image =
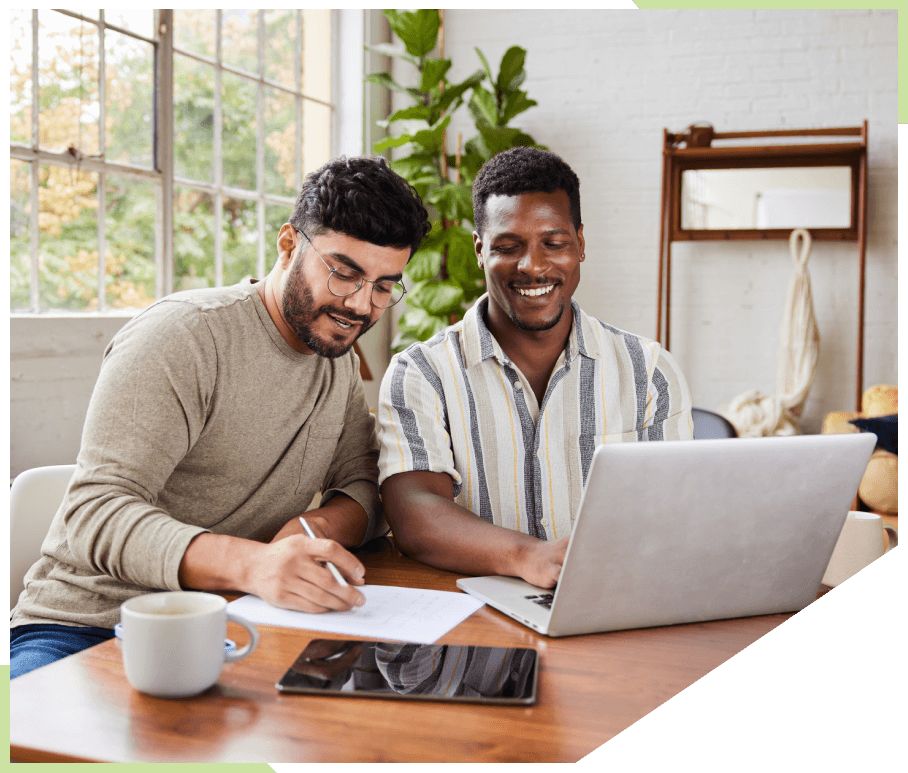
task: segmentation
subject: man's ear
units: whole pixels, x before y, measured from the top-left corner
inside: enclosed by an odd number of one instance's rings
[[[292,261],[293,252],[299,242],[300,238],[297,233],[293,225],[286,223],[280,229],[277,240],[278,260],[283,269],[287,269]]]
[[[583,235],[583,224],[581,224],[577,232],[579,242],[580,254],[580,259],[582,262],[585,258],[585,241]]]
[[[477,259],[478,265],[481,269],[483,266],[483,258],[482,254],[483,244],[482,237],[477,231],[473,231],[472,234],[475,254]]]

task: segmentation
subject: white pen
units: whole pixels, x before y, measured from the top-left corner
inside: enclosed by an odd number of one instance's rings
[[[324,562],[324,564],[329,570],[339,584],[343,587],[349,587],[349,585],[337,568],[332,562],[328,561]],[[313,539],[317,539],[317,537],[305,519],[300,515],[299,520],[308,537]]]

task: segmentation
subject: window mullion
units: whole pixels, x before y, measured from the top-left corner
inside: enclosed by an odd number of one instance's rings
[[[39,202],[39,165],[36,157],[30,164],[30,205],[31,215],[29,223],[30,237],[30,311],[39,312],[39,229],[38,224],[40,211]],[[32,13],[32,145],[37,152],[39,144],[39,91],[38,12],[36,8]]]
[[[214,168],[215,184],[213,216],[214,220],[214,240],[215,286],[223,286],[223,194],[222,189],[223,183],[222,130],[223,126],[222,97],[222,32],[223,18],[221,10],[216,10],[216,55],[214,98]]]
[[[99,313],[106,310],[106,174],[103,170],[98,174],[97,193],[97,232],[98,246],[97,309]],[[106,106],[106,78],[104,9],[100,9],[99,14],[99,150],[102,158],[106,159],[105,114]]]
[[[161,251],[160,262],[157,266],[156,292],[159,297],[172,293],[174,282],[174,226],[173,203],[174,186],[173,97],[173,11],[168,9],[158,9],[158,18],[156,60],[156,114],[157,141],[155,145],[155,164],[161,175]]]
[[[258,39],[257,52],[259,81],[257,85],[257,116],[256,139],[256,192],[257,227],[259,234],[257,260],[257,277],[265,277],[265,209],[263,196],[265,191],[264,174],[265,152],[264,141],[265,129],[264,125],[265,87],[263,81],[265,73],[265,9],[260,9],[258,13]]]

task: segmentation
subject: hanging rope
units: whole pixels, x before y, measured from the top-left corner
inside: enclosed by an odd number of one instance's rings
[[[795,267],[788,286],[785,308],[780,328],[780,340],[777,363],[776,395],[767,396],[756,390],[750,390],[734,398],[721,412],[736,428],[740,437],[799,434],[799,418],[814,378],[819,354],[819,335],[814,310],[807,264],[811,248],[811,237],[806,229],[794,229],[788,242]]]

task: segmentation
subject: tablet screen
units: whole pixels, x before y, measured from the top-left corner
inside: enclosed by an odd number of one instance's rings
[[[298,693],[508,704],[531,704],[535,702],[538,657],[535,649],[475,646],[429,645],[410,643],[315,639],[310,643],[276,685],[281,692]]]

